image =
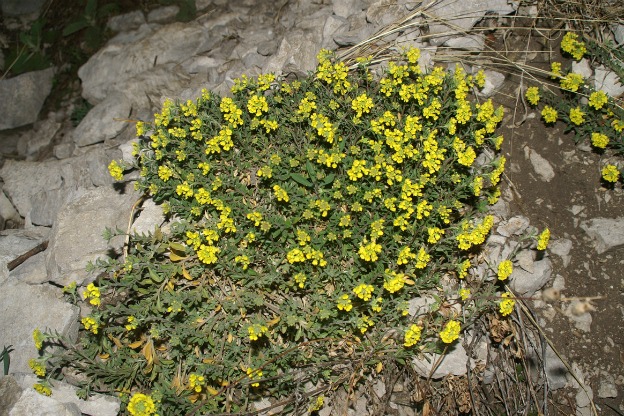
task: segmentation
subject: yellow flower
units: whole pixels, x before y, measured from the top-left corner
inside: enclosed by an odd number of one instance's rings
[[[499,303],[499,310],[501,314],[501,315],[506,316],[512,313],[515,304],[515,300],[514,300],[509,297],[512,295],[508,292],[502,294],[502,299]]]
[[[382,246],[374,241],[372,241],[369,243],[364,245],[360,245],[358,252],[361,259],[365,261],[372,262],[377,261],[378,255],[382,250]]]
[[[499,280],[504,280],[506,279],[512,274],[513,270],[513,265],[511,261],[512,260],[503,260],[503,261],[499,263],[497,275]]]
[[[542,232],[538,237],[537,251],[538,250],[545,250],[547,247],[550,237],[550,230],[547,228],[542,231]]]
[[[98,287],[97,287],[92,283],[90,283],[86,288],[86,289],[83,294],[83,298],[85,299],[89,299],[89,302],[91,305],[98,306],[100,305],[100,291]]]
[[[249,111],[251,115],[260,116],[264,112],[268,112],[268,104],[265,97],[261,96],[253,95],[248,101],[247,106]]]
[[[262,378],[263,374],[262,370],[258,369],[256,369],[248,368],[246,371],[247,375],[250,380],[258,380]],[[253,387],[259,387],[259,382],[255,382],[251,383],[252,388]]]
[[[287,202],[289,201],[289,197],[286,191],[278,185],[274,185],[273,187],[274,193],[278,201],[282,201]]]
[[[199,260],[206,264],[212,264],[216,263],[218,259],[216,255],[221,251],[220,248],[211,245],[207,245],[201,244],[199,249],[197,253]]]
[[[451,343],[459,338],[459,334],[461,329],[461,326],[459,322],[454,320],[450,320],[446,325],[444,329],[439,334],[442,341],[447,344]]]
[[[528,88],[525,95],[527,99],[531,105],[537,105],[540,99],[539,88],[537,87],[531,87],[529,88]]]
[[[127,406],[127,410],[131,416],[148,416],[152,415],[156,413],[156,407],[153,400],[150,396],[140,393],[135,393],[131,398]]]
[[[167,182],[173,174],[173,170],[166,166],[159,166],[158,169],[158,177],[164,181],[165,182]]]
[[[343,294],[339,299],[337,303],[337,308],[346,312],[349,312],[352,308],[351,300],[347,294]]]
[[[609,164],[602,169],[602,178],[607,181],[609,182],[613,182],[614,183],[618,181],[620,174],[620,173],[618,169],[615,165]]]
[[[399,273],[389,270],[385,270],[386,277],[384,283],[384,289],[391,293],[395,293],[404,287],[406,281],[406,277],[404,273]]]
[[[467,300],[470,296],[471,292],[470,289],[463,288],[459,290],[459,295],[462,301],[463,300]]]
[[[573,92],[577,92],[579,88],[584,82],[583,76],[580,74],[573,73],[569,73],[559,81],[562,88]]]
[[[586,52],[586,48],[584,42],[578,40],[578,34],[571,32],[567,32],[564,36],[561,42],[561,49],[571,55],[575,60],[579,61],[583,56]]]
[[[357,297],[365,301],[368,301],[372,296],[373,290],[374,292],[374,288],[372,285],[368,284],[361,284],[359,285],[353,289],[353,291]]]
[[[363,113],[369,113],[373,106],[373,100],[364,93],[355,98],[352,102],[352,108],[357,114],[357,118],[361,117]]]
[[[91,332],[94,334],[98,334],[99,324],[96,320],[88,316],[81,319],[81,323],[82,323],[86,330]]]
[[[35,328],[32,335],[35,346],[37,350],[41,350],[44,340],[45,342],[45,337],[42,333],[38,328]]]
[[[410,347],[414,345],[420,340],[421,336],[422,327],[419,326],[415,324],[412,324],[408,330],[406,331],[404,339],[404,346],[406,347]]]
[[[606,135],[601,133],[593,132],[591,135],[591,141],[592,145],[598,148],[603,149],[609,144],[609,139]]]
[[[123,170],[121,166],[116,162],[118,161],[112,160],[108,166],[108,169],[110,174],[115,180],[120,181],[123,179]]]
[[[553,123],[557,121],[558,115],[557,111],[552,107],[547,105],[542,110],[541,114],[543,118],[546,123]]]
[[[581,125],[584,121],[584,117],[585,113],[582,111],[580,107],[570,108],[570,115],[569,113],[570,121],[573,123],[577,125]]]
[[[33,370],[34,374],[40,377],[44,377],[46,373],[46,368],[44,364],[43,364],[38,360],[34,359],[30,359],[28,363],[31,369]]]
[[[608,98],[606,94],[601,90],[597,91],[595,91],[590,94],[589,103],[589,105],[597,110],[599,110],[608,102]]]
[[[246,329],[248,329],[249,339],[252,341],[256,341],[268,331],[268,327],[258,324],[253,324]]]
[[[43,384],[39,383],[37,383],[33,385],[33,387],[34,389],[41,394],[46,396],[50,396],[52,394],[51,389],[47,386]]]
[[[189,386],[191,390],[198,393],[202,391],[202,388],[205,383],[205,378],[204,376],[195,374],[196,373],[191,373],[189,376]]]
[[[551,71],[552,73],[551,78],[553,79],[557,78],[561,76],[561,70],[562,64],[559,62],[552,62],[551,65]]]

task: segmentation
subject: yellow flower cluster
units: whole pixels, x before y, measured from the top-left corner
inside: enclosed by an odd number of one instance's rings
[[[497,275],[499,280],[505,280],[512,274],[513,270],[513,265],[511,261],[511,260],[506,259],[508,260],[504,260],[499,263],[498,268]]]
[[[189,376],[189,389],[197,393],[201,392],[203,387],[205,384],[205,378],[204,376],[193,373],[192,372]]]
[[[120,181],[123,179],[123,170],[121,166],[116,162],[118,161],[112,160],[108,166],[108,169],[110,174],[115,180]]]
[[[37,328],[35,328],[32,335],[35,346],[37,350],[41,350],[44,340],[45,342],[45,337],[41,331]]]
[[[546,249],[548,245],[550,238],[550,234],[551,236],[550,230],[547,228],[542,231],[538,237],[537,250],[541,251]]]
[[[86,330],[91,332],[94,334],[98,334],[99,324],[97,320],[91,317],[88,316],[81,319],[81,323],[82,323]]]
[[[362,334],[364,334],[369,328],[374,326],[374,321],[368,316],[364,315],[357,319],[356,325]]]
[[[132,416],[150,416],[156,414],[157,410],[155,404],[153,400],[150,396],[140,393],[135,393],[130,399],[127,408],[128,413]]]
[[[406,347],[410,347],[414,345],[419,341],[421,337],[422,327],[415,324],[412,324],[409,328],[405,333],[404,340],[404,346]]]
[[[382,246],[374,241],[374,240],[368,243],[364,240],[358,249],[358,253],[361,259],[368,262],[375,262],[378,258],[378,254],[382,251]]]
[[[261,337],[268,331],[268,327],[258,324],[253,324],[247,328],[248,332],[249,339],[252,341],[256,341]]]
[[[262,378],[263,374],[262,370],[258,369],[247,368],[246,373],[249,379],[253,381],[254,380],[259,380]],[[259,387],[259,382],[255,381],[251,383],[252,388],[253,387]]]
[[[335,64],[332,64],[329,58],[331,57],[331,52],[322,48],[317,57],[319,64],[317,68],[316,78],[321,80],[333,86],[334,93],[342,95],[351,89],[351,83],[347,80],[348,72],[348,68],[342,61]]]
[[[557,122],[558,114],[557,110],[550,106],[546,105],[542,110],[541,114],[543,118],[546,123],[553,123]]]
[[[596,132],[592,132],[591,137],[591,141],[592,145],[600,149],[604,149],[609,143],[609,138],[606,134]]]
[[[611,164],[607,164],[601,171],[602,177],[605,181],[614,183],[618,181],[620,176],[620,172],[616,166]]]
[[[360,284],[353,289],[353,291],[356,296],[364,301],[369,301],[367,300],[371,299],[374,288],[372,285],[368,284]]]
[[[560,84],[561,88],[574,92],[577,92],[580,86],[582,86],[584,82],[583,75],[570,72],[564,77],[560,80]]]
[[[51,396],[52,392],[50,388],[46,385],[39,383],[37,383],[33,385],[33,388],[39,393],[46,396]]]
[[[579,61],[583,57],[586,52],[586,48],[584,42],[578,40],[578,34],[571,32],[567,32],[564,36],[561,42],[561,49],[571,55],[575,60]]]
[[[538,104],[540,99],[539,88],[537,87],[529,87],[526,92],[525,95],[526,98],[529,103],[534,106]]]
[[[197,253],[199,260],[205,264],[214,264],[218,261],[217,254],[220,253],[221,249],[213,245],[209,245],[201,244]]]
[[[85,300],[88,299],[90,304],[95,306],[99,306],[101,302],[100,297],[100,292],[99,288],[94,285],[94,283],[89,283],[91,284],[88,284],[84,292],[83,293],[83,297]]]
[[[501,314],[501,315],[505,316],[510,315],[513,311],[515,304],[515,300],[511,298],[511,294],[508,292],[501,294],[502,299],[499,303],[499,310]]]
[[[458,339],[461,330],[461,326],[459,322],[455,320],[450,320],[445,326],[443,330],[439,334],[442,341],[447,344],[451,343],[457,339]]]
[[[458,242],[458,247],[463,250],[468,250],[469,248],[483,243],[493,224],[494,219],[492,215],[487,215],[480,223],[473,226],[468,222],[462,222],[461,227],[462,232],[455,237]]]
[[[34,359],[30,359],[28,363],[30,368],[33,370],[34,374],[40,377],[44,377],[46,373],[46,368],[44,364],[43,364],[38,360]]]
[[[590,94],[589,100],[588,104],[595,109],[598,110],[602,109],[604,105],[608,103],[608,97],[607,95],[604,91],[600,90],[599,91],[595,91]]]
[[[350,299],[348,294],[344,294],[339,297],[339,298],[337,302],[337,307],[338,309],[343,311],[348,312],[352,309],[353,306]]]
[[[385,278],[383,286],[389,293],[394,293],[402,289],[408,280],[405,274],[396,272],[388,269],[385,272]]]

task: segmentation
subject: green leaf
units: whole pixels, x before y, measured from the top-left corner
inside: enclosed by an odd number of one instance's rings
[[[184,253],[186,252],[186,248],[183,244],[175,242],[170,242],[169,245],[170,248],[178,252]]]
[[[97,0],[87,0],[87,3],[85,9],[85,17],[92,19],[95,19],[97,11]]]
[[[302,185],[308,187],[312,187],[313,185],[310,181],[301,175],[296,173],[292,173],[291,176],[293,180]]]
[[[157,273],[152,269],[149,269],[149,273],[152,280],[157,283],[161,283],[164,279],[164,276],[162,276]]]
[[[68,36],[81,30],[85,29],[85,28],[90,26],[88,21],[83,18],[80,18],[82,19],[76,21],[69,24],[63,29],[62,36]]]
[[[323,185],[327,185],[333,182],[334,178],[335,178],[335,174],[334,173],[330,173],[332,174],[327,175],[323,182]]]

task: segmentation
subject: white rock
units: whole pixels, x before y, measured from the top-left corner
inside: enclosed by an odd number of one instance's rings
[[[120,32],[133,30],[138,28],[146,22],[145,17],[142,11],[137,10],[132,12],[121,15],[114,16],[109,19],[107,24],[107,28],[114,32]]]
[[[496,71],[490,70],[485,70],[485,82],[484,86],[478,93],[479,96],[488,97],[492,95],[503,85],[505,78],[504,74]]]
[[[579,61],[573,61],[572,64],[572,72],[582,75],[585,79],[589,79],[593,74],[593,72],[588,59],[584,58]]]
[[[94,104],[100,102],[113,90],[127,93],[128,98],[132,99],[137,98],[130,91],[124,91],[127,81],[146,72],[150,73],[166,64],[173,64],[167,71],[172,70],[178,65],[197,53],[207,34],[207,30],[195,22],[171,24],[158,28],[147,36],[135,43],[123,45],[109,43],[90,58],[78,71],[79,76],[82,81],[83,95],[87,100]],[[152,83],[149,88],[155,88],[154,82],[163,87],[161,76],[153,79],[144,76],[144,81]]]
[[[161,205],[156,205],[152,199],[148,199],[143,204],[136,220],[132,226],[132,232],[139,234],[145,234],[147,235],[154,232],[155,227],[160,227],[163,223],[165,219]]]
[[[334,0],[332,3],[332,10],[335,15],[341,17],[346,18],[353,14],[355,10],[356,11],[360,11],[364,8],[361,0]]]
[[[422,3],[427,5],[424,10],[427,16],[431,16],[429,26],[430,42],[434,45],[438,46],[445,42],[449,37],[449,33],[464,33],[472,27],[487,14],[498,15],[506,15],[514,12],[517,8],[517,2],[510,2],[507,0],[476,0],[470,1],[442,0],[431,2]]]
[[[598,393],[598,397],[603,398],[614,398],[618,396],[618,390],[613,376],[607,373],[603,372],[601,374],[601,379],[599,385]]]
[[[522,268],[525,271],[529,273],[534,273],[535,271],[534,263],[535,255],[532,250],[523,250],[518,253],[517,254],[515,259],[518,266]]]
[[[300,31],[295,32],[288,36],[284,37],[276,54],[272,55],[265,66],[263,72],[267,73],[271,72],[277,74],[292,72],[303,75],[314,70],[316,66],[317,43],[310,39],[306,33]]]
[[[562,259],[564,267],[568,266],[571,260],[571,255],[569,254],[571,250],[573,245],[571,240],[564,238],[560,238],[550,242],[548,247],[549,251],[554,254],[558,256]]]
[[[52,397],[48,397],[40,394],[31,388],[24,391],[7,416],[81,416],[81,411],[74,403],[63,403]]]
[[[77,395],[78,388],[65,382],[61,381],[55,380],[51,389],[52,393],[51,397],[58,401],[63,403],[76,405],[83,414],[97,416],[117,416],[120,409],[120,399],[115,397],[92,392],[87,400],[80,399]],[[20,374],[16,375],[17,382],[26,390],[30,388],[34,384],[38,382],[36,377],[32,374]]]
[[[424,358],[420,359],[415,357],[412,361],[412,366],[419,375],[426,378],[430,376],[433,379],[439,379],[449,375],[461,376],[467,373],[467,364],[469,359],[464,348],[460,342],[455,342],[447,351],[446,355],[432,354],[424,354]],[[472,359],[470,364],[471,370],[477,363]],[[437,366],[432,374],[432,370],[435,365]]]
[[[48,281],[48,275],[46,267],[45,253],[41,252],[31,257],[24,262],[9,273],[9,278],[13,280],[18,280],[28,284],[41,284]]]
[[[620,82],[618,75],[612,71],[602,66],[600,66],[595,69],[594,89],[598,90],[602,90],[610,96],[613,97],[617,97],[621,96],[624,92],[624,86]]]
[[[574,323],[575,327],[581,331],[588,333],[591,331],[592,317],[589,311],[586,311],[585,305],[586,304],[578,300],[573,300],[568,307],[563,309],[564,315],[566,316]]]
[[[8,79],[0,79],[0,115],[0,130],[11,129],[29,124],[35,122],[46,98],[51,91],[53,78],[55,72],[54,68],[49,68],[44,70],[28,72]]]
[[[615,40],[618,45],[621,45],[624,41],[624,24],[620,23],[616,23],[611,26],[614,36]]]
[[[594,246],[598,254],[601,254],[608,250],[624,245],[624,217],[619,217],[614,219],[606,218],[596,218],[586,221],[582,221],[580,226],[594,241]]]
[[[38,227],[29,230],[21,229],[9,229],[0,231],[0,283],[3,283],[10,273],[9,264],[18,260],[20,256],[24,255],[37,249],[43,250],[48,239],[49,235],[49,229],[44,227]]]
[[[551,164],[544,158],[535,151],[527,146],[524,148],[525,152],[525,158],[528,158],[535,172],[539,177],[542,181],[549,182],[554,178],[555,174]]]
[[[174,20],[176,16],[180,12],[179,6],[173,5],[171,6],[161,7],[153,10],[148,13],[147,20],[150,23],[162,23]]]
[[[429,312],[429,306],[435,303],[435,299],[429,296],[424,296],[422,297],[414,298],[408,301],[408,311],[410,316],[417,316],[425,314]]]
[[[138,194],[134,192],[129,192],[121,194],[110,188],[101,187],[85,191],[63,206],[59,213],[52,230],[47,257],[47,265],[51,281],[63,286],[76,281],[79,285],[88,277],[85,268],[88,262],[93,261],[100,257],[105,257],[110,248],[116,249],[120,248],[124,240],[123,236],[114,237],[110,245],[101,237],[105,227],[113,229],[119,228],[125,230],[127,226],[131,207],[138,198]]]
[[[30,285],[17,281],[9,280],[0,286],[0,314],[3,318],[0,322],[0,332],[3,345],[13,345],[14,351],[11,355],[11,364],[10,369],[12,373],[28,373],[32,372],[28,364],[29,359],[38,356],[32,338],[32,334],[35,328],[54,330],[75,340],[78,332],[78,308],[60,300],[60,289],[49,285]]]
[[[2,222],[2,228],[16,228],[16,226],[22,222],[20,216],[18,212],[13,205],[4,192],[0,190],[0,218]]]
[[[532,273],[517,267],[513,271],[509,279],[509,283],[514,292],[522,296],[531,296],[538,290],[546,284],[552,273],[552,265],[550,259],[546,257],[534,263],[534,272]]]
[[[550,390],[556,390],[565,387],[567,383],[567,377],[568,371],[563,362],[551,347],[548,344],[544,358],[544,367],[548,382],[548,386]]]
[[[80,147],[95,144],[115,137],[121,133],[129,124],[126,120],[130,114],[131,108],[131,103],[124,93],[113,92],[102,101],[92,108],[76,128],[72,134],[75,144]]]
[[[499,234],[505,237],[509,237],[513,235],[520,235],[526,230],[530,223],[529,219],[523,216],[515,216],[503,222],[496,229]]]
[[[485,47],[485,35],[478,33],[466,36],[454,37],[448,40],[444,44],[445,46],[456,49],[462,49],[470,51],[482,51]]]
[[[47,149],[51,144],[55,135],[61,127],[61,123],[56,122],[53,118],[48,118],[40,122],[36,122],[31,130],[29,130],[21,136],[17,146],[19,154],[25,157],[26,160],[35,160],[40,157],[41,152]]]

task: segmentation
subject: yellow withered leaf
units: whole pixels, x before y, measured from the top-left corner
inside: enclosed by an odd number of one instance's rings
[[[376,372],[380,374],[383,369],[383,364],[384,363],[380,362],[376,365]]]
[[[143,340],[138,340],[140,341],[136,341],[128,345],[131,349],[135,349],[139,347],[143,344]]]

